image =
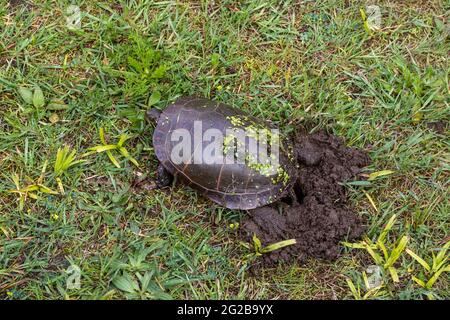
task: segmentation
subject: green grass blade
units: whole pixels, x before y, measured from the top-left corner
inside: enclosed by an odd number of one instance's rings
[[[122,147],[123,145],[126,141],[127,140],[131,137],[127,136],[129,135],[124,134],[120,135],[119,142],[117,144],[118,147]]]
[[[424,288],[426,287],[426,285],[424,281],[414,276],[412,276],[413,281],[414,281],[420,286]]]
[[[346,280],[347,284],[351,291],[353,296],[356,300],[360,300],[361,298],[361,296],[359,288],[357,290],[354,284],[350,278],[346,278]]]
[[[292,245],[296,244],[296,239],[288,239],[290,240],[285,240],[272,244],[269,245],[265,247],[261,250],[262,253],[266,253],[281,249],[282,248]]]
[[[100,153],[106,151],[117,149],[117,146],[115,145],[103,145],[101,146],[96,146],[88,148],[88,150],[98,152],[96,153]]]
[[[442,268],[435,273],[428,281],[425,286],[427,289],[431,289],[436,281],[439,279],[440,275],[444,272],[450,272],[450,265],[445,266],[447,267]]]
[[[120,168],[121,167],[118,161],[117,160],[109,150],[105,152],[107,153],[107,154],[112,163],[118,168]]]
[[[398,283],[400,281],[399,278],[398,274],[396,270],[397,269],[393,267],[389,267],[388,269],[392,278],[395,283]]]
[[[381,265],[383,264],[383,260],[381,256],[377,253],[375,251],[370,245],[366,243],[365,248],[367,252],[371,255],[377,265]]]
[[[103,127],[100,127],[99,131],[99,135],[101,142],[105,145],[107,144],[105,138],[104,131]]]
[[[421,258],[411,250],[410,249],[406,249],[406,253],[407,253],[413,258],[420,264],[428,271],[432,270],[431,269],[429,265],[426,261]]]
[[[385,243],[384,242],[388,233],[392,228],[395,222],[396,218],[396,214],[394,214],[389,220],[385,227],[384,226],[383,230],[378,239],[378,243],[379,242]]]
[[[399,258],[406,247],[408,241],[408,237],[407,236],[403,236],[400,240],[398,244],[391,253],[388,260],[387,260],[385,264],[385,268],[392,267],[394,264]]]

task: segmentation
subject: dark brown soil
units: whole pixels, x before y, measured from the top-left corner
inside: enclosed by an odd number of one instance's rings
[[[20,5],[26,4],[26,1],[22,0],[9,0],[9,4],[11,8],[14,8]]]
[[[427,123],[428,128],[439,134],[444,134],[448,129],[448,121],[440,120],[442,121],[438,121],[432,122]]]
[[[345,187],[340,183],[355,179],[363,167],[371,163],[365,152],[352,148],[346,147],[342,139],[323,132],[309,135],[301,134],[294,140],[300,166],[297,183],[294,188],[295,195],[279,203],[252,210],[242,223],[242,237],[251,242],[254,233],[266,245],[288,239],[296,238],[297,244],[262,255],[258,262],[263,266],[272,266],[280,262],[295,262],[303,263],[310,257],[327,260],[332,260],[338,257],[340,250],[340,242],[345,240],[351,241],[361,236],[364,231],[362,221],[352,209],[347,200]]]

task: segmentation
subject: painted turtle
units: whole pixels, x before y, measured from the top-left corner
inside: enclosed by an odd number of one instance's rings
[[[225,207],[232,209],[253,209],[273,202],[285,196],[291,191],[296,178],[296,163],[291,146],[273,127],[262,121],[226,104],[196,97],[183,97],[170,105],[162,112],[156,109],[149,110],[146,115],[157,122],[153,137],[153,146],[160,165],[157,172],[157,186],[162,187],[171,183],[170,175],[175,176],[183,182],[200,191],[208,198]],[[261,150],[266,151],[265,155]]]

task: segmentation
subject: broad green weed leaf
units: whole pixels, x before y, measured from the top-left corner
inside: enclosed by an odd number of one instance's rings
[[[32,100],[33,104],[36,108],[40,108],[44,106],[45,104],[45,100],[44,95],[40,87],[38,86],[36,86],[34,91]]]
[[[160,101],[161,97],[161,93],[158,91],[153,91],[153,92],[148,101],[148,107],[150,107],[154,105]]]
[[[128,275],[126,276],[120,276],[113,279],[113,284],[119,289],[125,292],[130,293],[135,293],[139,291],[139,287],[137,283],[134,279],[130,278],[132,277]]]
[[[18,90],[19,93],[23,100],[28,104],[32,104],[33,102],[33,94],[31,90],[27,88],[23,87],[19,87]]]

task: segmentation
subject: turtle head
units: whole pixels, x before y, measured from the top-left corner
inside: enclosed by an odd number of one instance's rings
[[[150,108],[152,109],[147,110],[146,114],[146,118],[151,122],[157,122],[162,112],[159,110],[155,108]]]

